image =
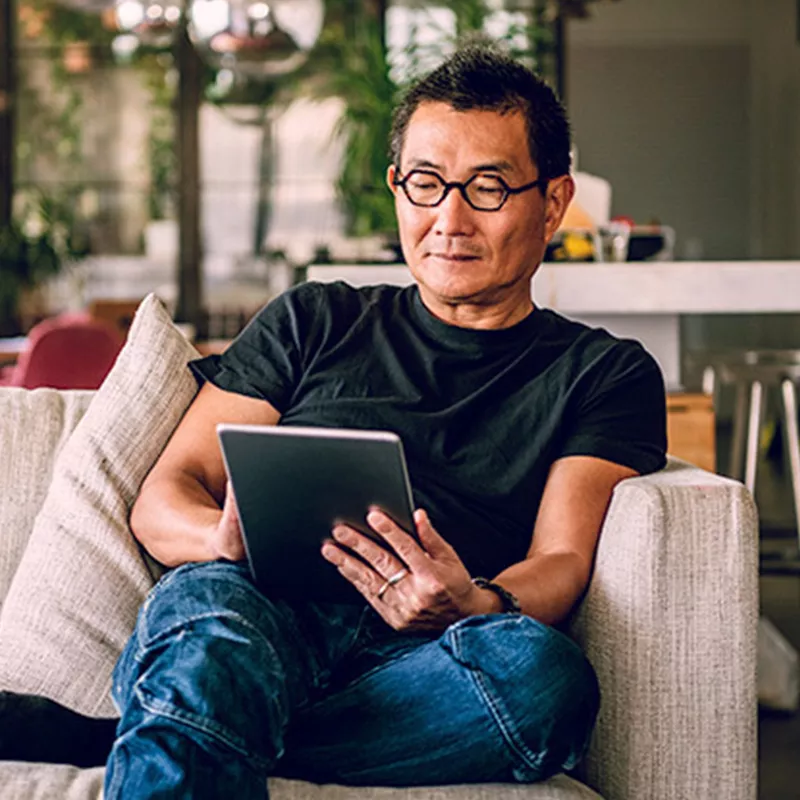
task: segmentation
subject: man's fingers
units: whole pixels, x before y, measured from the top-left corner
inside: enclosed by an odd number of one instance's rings
[[[377,533],[381,535],[408,567],[415,573],[425,574],[430,569],[429,554],[415,541],[413,537],[399,526],[383,512],[377,509],[372,509],[367,516],[367,522]]]
[[[375,595],[382,584],[384,580],[358,559],[348,554],[333,541],[326,541],[323,545],[321,552],[324,558],[335,566],[344,577],[357,588],[362,595],[369,599]]]
[[[441,537],[432,525],[426,511],[422,509],[417,509],[414,513],[414,520],[416,524],[418,536],[423,547],[432,558],[437,558],[450,556],[454,554],[453,549],[449,543]]]
[[[332,532],[333,537],[338,543],[347,547],[355,552],[369,563],[378,575],[387,578],[406,566],[395,555],[363,534],[345,525],[337,525]]]
[[[367,520],[371,526],[387,540],[402,559],[413,569],[424,569],[428,558],[454,557],[455,553],[450,544],[439,535],[432,525],[426,511],[418,508],[414,513],[414,519],[419,539],[419,544],[386,515],[378,509],[374,509],[367,515]]]

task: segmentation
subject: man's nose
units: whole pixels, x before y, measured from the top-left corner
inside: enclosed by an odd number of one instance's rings
[[[458,189],[453,186],[447,194],[443,201],[434,209],[437,213],[434,230],[438,234],[449,236],[460,235],[471,235],[474,231],[474,211]]]

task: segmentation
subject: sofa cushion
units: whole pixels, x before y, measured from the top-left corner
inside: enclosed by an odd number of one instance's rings
[[[88,406],[93,392],[61,392],[50,389],[28,390],[4,387],[0,389],[0,486],[0,609],[29,539],[37,513],[41,508],[50,484],[54,459]]]
[[[0,614],[0,689],[46,696],[92,717],[116,714],[110,698],[111,671],[132,629],[139,607],[156,576],[145,561],[128,528],[129,510],[141,484],[198,389],[186,363],[198,354],[172,323],[163,304],[152,294],[142,302],[118,360],[61,451],[53,467],[52,482]]]
[[[3,800],[102,800],[104,769],[100,767],[83,770],[73,766],[9,761],[0,763],[0,784]]]
[[[382,787],[352,787],[336,785],[319,785],[301,781],[272,778],[268,781],[270,800],[499,800],[602,800],[600,796],[582,784],[564,775],[558,775],[543,783],[527,785],[480,784],[437,787],[416,787],[405,789]],[[3,800],[98,800],[102,797],[103,769],[79,770],[72,766],[13,762],[0,763],[0,783]]]

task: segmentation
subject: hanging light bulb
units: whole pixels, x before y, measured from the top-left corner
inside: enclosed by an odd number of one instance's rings
[[[247,77],[273,77],[293,72],[304,63],[321,30],[324,13],[323,0],[189,0],[189,34],[200,55],[213,67],[232,70]]]
[[[167,47],[171,45],[175,32],[180,21],[183,9],[182,0],[117,0],[115,7],[115,18],[118,29],[125,34],[135,35],[142,44],[158,47]]]

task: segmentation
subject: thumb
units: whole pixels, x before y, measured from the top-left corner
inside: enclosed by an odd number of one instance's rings
[[[425,551],[433,558],[439,558],[451,556],[454,554],[452,547],[440,536],[431,523],[426,511],[422,509],[418,509],[414,511],[414,519],[416,526],[418,536]]]
[[[235,496],[231,482],[227,480],[225,494],[223,504],[223,512],[222,517],[225,522],[234,521],[239,522],[238,506],[237,505]]]
[[[223,504],[224,507],[231,507],[236,508],[236,496],[233,492],[233,485],[229,480],[225,484],[225,500]]]
[[[238,512],[235,499],[231,486],[229,482],[226,486],[226,492],[223,504],[222,514],[211,538],[211,544],[216,558],[223,558],[234,561],[245,557],[245,553]]]

